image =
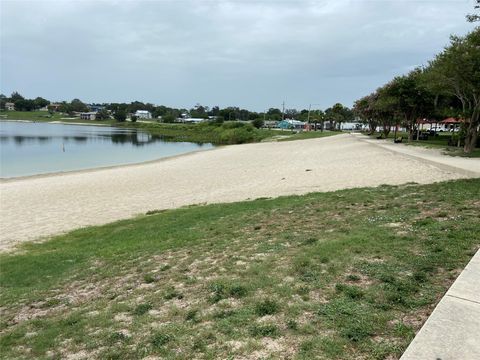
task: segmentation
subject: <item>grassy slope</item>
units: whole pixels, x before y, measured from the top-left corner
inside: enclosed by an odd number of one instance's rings
[[[152,354],[174,359],[241,357],[240,356],[307,359],[316,358],[335,359],[399,357],[442,295],[479,246],[480,179],[426,185],[385,186],[227,204],[200,206],[167,211],[98,227],[81,229],[40,244],[25,244],[21,253],[1,255],[1,304],[2,312],[0,352],[2,358],[61,357],[75,353],[101,359],[140,358]]]

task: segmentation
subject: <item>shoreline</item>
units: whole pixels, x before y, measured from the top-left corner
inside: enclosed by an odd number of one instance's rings
[[[23,242],[43,239],[83,227],[99,225],[140,215],[152,210],[170,209],[196,204],[228,203],[264,197],[271,197],[333,191],[341,189],[405,184],[411,182],[422,184],[470,177],[457,169],[443,167],[438,163],[425,162],[421,155],[417,158],[363,141],[354,135],[345,134],[336,136],[287,142],[268,142],[217,147],[212,149],[201,150],[141,163],[31,176],[0,181],[2,200],[0,207],[2,230],[0,234],[0,252],[6,251]],[[473,163],[480,165],[480,160]]]
[[[200,152],[204,152],[216,150],[221,148],[225,146],[216,146],[209,149],[201,150],[203,149],[194,150],[184,153],[175,155],[167,156],[160,158],[152,160],[148,160],[139,162],[105,166],[65,171],[61,171],[46,173],[39,174],[10,177],[5,178],[0,176],[0,184],[5,183],[10,183],[18,181],[22,181],[34,179],[40,179],[45,178],[58,177],[77,174],[92,173],[105,170],[134,167],[156,163],[188,156]]]

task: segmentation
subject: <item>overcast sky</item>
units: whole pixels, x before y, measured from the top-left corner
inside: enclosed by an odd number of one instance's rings
[[[1,1],[1,69],[0,91],[8,95],[15,90],[27,97],[42,96],[50,100],[69,100],[79,98],[86,102],[128,102],[136,100],[175,107],[192,107],[197,103],[210,106],[237,106],[259,111],[271,107],[280,107],[284,99],[288,108],[306,109],[312,102],[312,107],[325,108],[338,101],[351,107],[354,100],[369,93],[392,78],[428,61],[446,45],[450,34],[463,35],[474,27],[465,21],[465,15],[472,12],[474,0],[438,0],[434,1],[390,0],[244,1],[212,0],[142,1]]]

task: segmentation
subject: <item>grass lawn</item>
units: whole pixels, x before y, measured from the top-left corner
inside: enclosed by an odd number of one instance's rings
[[[204,206],[196,206],[159,212],[102,226],[85,228],[36,244],[24,244],[18,253],[1,254],[1,292],[0,357],[11,359],[80,356],[91,359],[140,359],[150,355],[170,359],[258,358],[325,359],[392,359],[400,356],[446,290],[480,246],[480,178],[427,185],[386,186]]]
[[[469,154],[465,154],[462,147],[449,146],[448,144],[449,138],[453,135],[450,133],[440,132],[437,137],[431,137],[427,140],[423,140],[408,142],[408,133],[404,132],[397,132],[397,137],[402,135],[403,139],[403,143],[407,145],[417,146],[421,146],[429,148],[435,148],[444,150],[445,154],[453,156],[472,157],[480,157],[480,148],[476,148],[473,152]],[[394,132],[390,132],[387,138],[393,141],[394,137]],[[374,139],[379,135],[375,134],[370,136],[370,137]]]
[[[299,140],[317,138],[326,137],[341,134],[343,133],[339,131],[306,131],[298,132],[296,133],[292,131],[290,136],[288,137],[282,138],[277,141],[286,141]],[[282,131],[278,133],[284,135]],[[287,134],[290,132],[284,132]]]

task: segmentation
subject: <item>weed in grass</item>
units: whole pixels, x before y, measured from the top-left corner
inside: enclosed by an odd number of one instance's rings
[[[157,332],[152,336],[151,341],[152,344],[155,348],[160,349],[164,347],[164,346],[173,340],[174,340],[174,336],[170,334],[162,332]]]
[[[151,283],[155,282],[156,280],[156,278],[151,274],[145,274],[144,277],[144,282],[148,284]]]
[[[173,286],[172,286],[168,288],[164,296],[165,301],[166,300],[170,300],[175,298],[178,299],[183,299],[183,294],[177,291],[176,290]]]
[[[268,299],[266,299],[256,304],[255,305],[255,312],[258,316],[262,317],[268,315],[272,315],[278,312],[280,308],[279,304],[274,300]]]
[[[185,315],[185,320],[187,321],[198,322],[198,320],[197,316],[199,312],[198,309],[189,309]]]
[[[121,332],[114,332],[114,333],[110,335],[108,339],[108,343],[112,345],[117,343],[119,342],[123,342],[127,340],[128,340],[128,336]]]
[[[350,274],[346,276],[346,279],[347,281],[356,282],[360,281],[361,277],[355,274]]]
[[[306,239],[301,243],[306,246],[312,245],[318,242],[318,239],[313,237],[310,237]]]
[[[298,330],[298,324],[296,320],[292,319],[288,319],[286,322],[287,328],[291,330],[295,330],[294,331]]]
[[[228,297],[239,298],[243,297],[247,295],[248,291],[246,287],[240,284],[235,283],[231,284],[227,284],[223,282],[215,282],[210,285],[210,290],[213,294],[210,297],[210,302],[215,303]]]
[[[171,265],[167,264],[163,265],[160,269],[160,271],[163,271],[161,272],[169,270],[171,267]]]
[[[139,316],[146,314],[148,311],[152,309],[152,305],[148,303],[144,303],[137,305],[133,311],[133,314]]]
[[[256,324],[250,327],[250,332],[251,336],[256,337],[276,337],[280,334],[279,333],[278,327],[272,324]]]
[[[357,286],[353,286],[340,283],[337,283],[335,286],[336,291],[342,293],[346,296],[352,299],[360,299],[364,296],[364,292],[361,288]]]

